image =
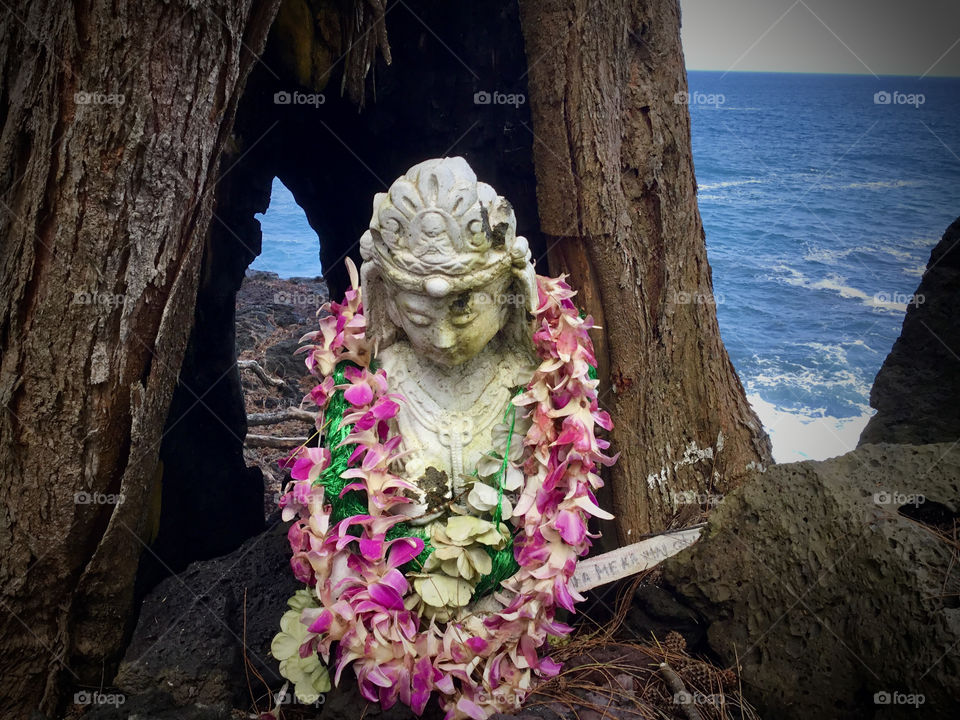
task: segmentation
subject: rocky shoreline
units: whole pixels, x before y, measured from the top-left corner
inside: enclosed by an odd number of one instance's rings
[[[316,312],[329,298],[327,287],[322,278],[296,278],[283,279],[274,273],[248,270],[237,295],[236,308],[236,337],[238,361],[241,365],[241,379],[248,418],[252,416],[275,415],[286,409],[299,407],[303,398],[316,383],[305,367],[303,354],[295,355],[301,336],[317,328]],[[244,447],[244,458],[248,466],[258,466],[264,475],[264,512],[266,519],[276,514],[278,499],[283,478],[277,462],[296,446],[291,443],[288,448],[260,447]],[[313,431],[310,422],[300,419],[247,427],[249,434],[278,438],[307,438]],[[244,363],[255,362],[269,376],[267,381]]]

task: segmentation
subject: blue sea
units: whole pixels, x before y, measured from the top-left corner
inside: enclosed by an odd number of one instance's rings
[[[752,404],[772,438],[777,462],[826,458],[852,450],[870,414],[869,391],[877,371],[898,336],[907,304],[923,300],[913,297],[931,250],[947,227],[960,213],[960,78],[927,78],[708,72],[688,72],[689,94],[674,100],[690,104],[695,169],[722,336]],[[285,187],[275,180],[270,209],[262,217],[265,249],[252,266],[287,276],[320,274],[316,237]]]

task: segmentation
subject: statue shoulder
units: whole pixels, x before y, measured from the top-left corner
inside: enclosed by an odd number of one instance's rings
[[[507,347],[501,354],[499,365],[499,374],[503,385],[510,387],[517,387],[526,386],[530,381],[538,365],[537,361],[529,352],[525,352],[522,348],[512,347]]]
[[[398,378],[406,373],[410,365],[412,359],[409,347],[404,343],[394,343],[386,348],[379,351],[375,359],[376,364],[385,370],[388,378]]]

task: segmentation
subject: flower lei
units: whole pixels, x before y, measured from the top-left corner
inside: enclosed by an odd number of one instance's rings
[[[582,597],[568,585],[578,559],[592,546],[587,517],[613,518],[599,507],[592,492],[603,484],[596,470],[617,460],[602,453],[610,444],[594,435],[595,425],[611,430],[610,416],[598,407],[592,368],[596,362],[588,333],[593,319],[580,317],[571,299],[576,293],[560,278],[537,277],[538,298],[533,339],[541,363],[524,391],[512,400],[514,407],[528,409],[522,468],[526,481],[512,514],[514,556],[519,569],[496,588],[501,610],[472,614],[441,623],[416,613],[412,583],[402,570],[430,551],[423,539],[398,528],[404,518],[390,513],[414,486],[390,470],[399,453],[401,438],[388,427],[403,399],[390,393],[385,370],[372,368],[356,268],[348,261],[352,285],[343,302],[324,305],[330,314],[319,319],[319,330],[305,336],[306,367],[322,381],[306,396],[318,406],[317,430],[345,434],[324,448],[300,447],[288,459],[292,479],[280,501],[284,520],[294,520],[288,532],[294,575],[308,586],[292,597],[282,632],[274,641],[273,654],[281,660],[281,672],[296,684],[298,693],[329,690],[329,680],[317,656],[328,662],[332,643],[337,642],[335,682],[352,663],[362,696],[389,709],[398,699],[420,715],[435,690],[449,720],[480,720],[521,702],[539,677],[556,676],[561,665],[537,653],[549,636],[567,635],[572,628],[554,619],[558,607],[572,612]],[[342,518],[333,517],[334,489],[341,498],[356,491],[365,511]],[[339,428],[324,427],[324,414],[335,401],[348,406]],[[332,455],[350,448],[347,470],[332,467]]]

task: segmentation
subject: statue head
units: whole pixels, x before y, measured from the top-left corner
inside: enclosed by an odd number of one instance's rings
[[[490,186],[480,182],[462,157],[429,160],[418,164],[393,183],[388,192],[375,195],[369,230],[361,237],[362,281],[369,336],[381,350],[403,336],[418,354],[444,367],[457,366],[475,357],[497,334],[504,333],[508,340],[529,348],[531,332],[529,317],[537,302],[535,274],[526,239],[516,235],[516,219],[511,205]]]

